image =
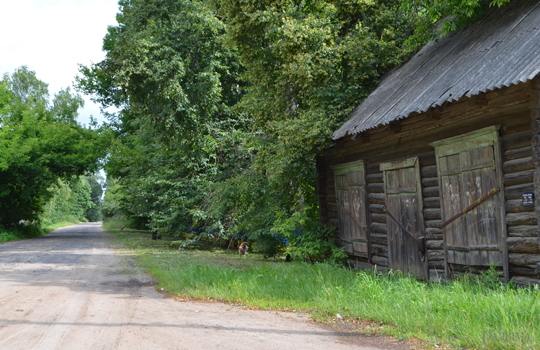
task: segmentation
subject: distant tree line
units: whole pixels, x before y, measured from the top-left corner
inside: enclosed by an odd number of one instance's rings
[[[50,221],[59,220],[66,216],[71,216],[81,219],[90,217],[96,219],[100,214],[91,210],[97,207],[92,200],[93,189],[97,190],[92,176],[99,168],[99,160],[105,157],[107,146],[110,142],[110,134],[106,128],[98,129],[95,124],[85,127],[76,122],[77,112],[84,102],[82,98],[68,88],[60,91],[49,100],[48,85],[36,77],[36,73],[23,66],[11,74],[6,73],[0,81],[0,229],[7,229],[30,223],[38,227],[43,220]]]

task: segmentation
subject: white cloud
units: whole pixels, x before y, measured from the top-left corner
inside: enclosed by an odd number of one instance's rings
[[[36,71],[38,78],[48,83],[51,96],[60,89],[71,86],[78,71],[78,63],[87,65],[93,62],[99,62],[105,57],[101,49],[102,45],[102,40],[106,33],[108,25],[116,25],[115,17],[118,10],[117,0],[0,0],[0,32],[2,36],[0,40],[0,74],[13,72],[15,68],[26,65],[32,70]],[[91,102],[85,95],[86,105],[81,112],[80,122],[88,123],[90,114],[100,120],[104,119],[99,115],[99,107]]]

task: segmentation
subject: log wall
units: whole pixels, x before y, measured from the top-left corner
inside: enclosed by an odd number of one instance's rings
[[[383,126],[365,132],[353,138],[347,136],[337,141],[336,146],[326,151],[319,167],[320,176],[319,197],[322,223],[337,228],[338,224],[333,173],[330,166],[362,159],[366,161],[366,187],[368,223],[370,239],[370,259],[356,259],[357,267],[368,268],[377,265],[379,270],[388,268],[388,239],[386,216],[383,212],[385,201],[383,174],[380,170],[380,163],[418,156],[420,160],[420,166],[423,201],[424,229],[427,239],[427,256],[430,279],[441,278],[445,271],[443,232],[439,227],[441,223],[441,202],[437,169],[434,150],[429,144],[434,141],[466,133],[493,125],[501,125],[500,132],[503,182],[506,214],[508,255],[510,275],[519,284],[540,281],[540,188],[540,88],[536,80],[531,83],[522,83],[504,90],[485,93],[487,103],[477,104],[475,98],[464,98],[438,108],[437,113],[432,110],[422,114],[410,116],[399,122],[399,128]],[[522,192],[535,192],[535,207],[522,206]]]

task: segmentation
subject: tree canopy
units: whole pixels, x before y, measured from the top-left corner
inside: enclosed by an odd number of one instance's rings
[[[451,31],[480,16],[487,5],[483,0],[381,0],[377,1],[357,0],[119,0],[118,26],[110,26],[103,42],[106,59],[87,67],[81,66],[77,87],[103,105],[120,107],[120,112],[109,115],[109,126],[115,130],[116,139],[111,147],[106,167],[108,175],[115,178],[114,205],[105,205],[109,214],[119,210],[141,226],[176,235],[190,230],[220,237],[240,237],[246,235],[271,248],[288,241],[298,248],[316,236],[324,236],[327,231],[319,227],[316,194],[316,157],[332,145],[331,134],[370,93],[384,74],[402,64],[435,34],[431,30],[433,22],[442,21],[442,33]],[[510,0],[493,0],[488,5],[503,5]]]
[[[62,90],[54,96],[53,103],[49,104],[48,85],[37,78],[34,72],[23,66],[10,75],[6,74],[0,82],[0,225],[7,226],[15,224],[22,220],[37,220],[51,194],[47,189],[59,179],[69,179],[73,176],[96,171],[99,165],[98,161],[106,155],[107,134],[90,127],[86,128],[76,123],[77,111],[83,102],[82,98],[68,89]]]

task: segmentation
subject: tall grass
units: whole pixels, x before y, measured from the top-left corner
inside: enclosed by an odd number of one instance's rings
[[[426,284],[398,273],[382,274],[371,271],[360,272],[325,264],[287,263],[276,260],[265,261],[260,257],[252,255],[247,259],[241,259],[235,254],[228,254],[222,251],[179,251],[172,248],[169,241],[150,241],[149,234],[142,232],[116,232],[122,240],[136,250],[140,263],[158,278],[160,286],[172,294],[193,298],[216,299],[268,309],[288,309],[309,311],[318,315],[335,315],[339,313],[345,317],[375,320],[394,326],[397,332],[435,342],[443,341],[459,346],[500,349],[540,349],[540,292],[538,288],[532,290],[516,288],[502,284],[492,276],[481,279],[468,277],[442,284],[432,283]],[[523,334],[525,339],[500,339],[502,334]]]

